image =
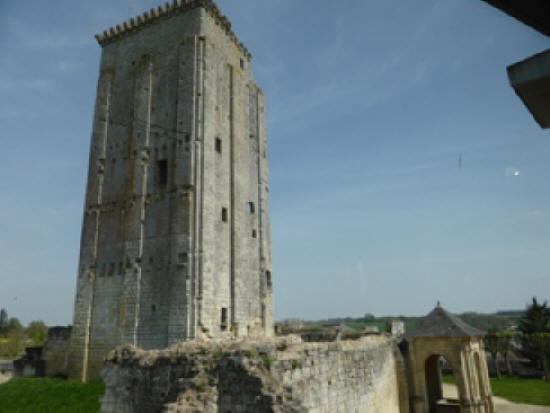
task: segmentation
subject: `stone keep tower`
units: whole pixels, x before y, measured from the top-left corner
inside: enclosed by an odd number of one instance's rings
[[[272,334],[272,296],[270,228],[268,208],[268,178],[264,96],[253,80],[248,52],[231,31],[231,25],[212,0],[176,0],[95,36],[103,47],[91,144],[79,268],[69,360],[69,376],[85,380],[99,376],[104,356],[117,345],[128,343],[147,349],[161,348],[183,340],[198,338]]]

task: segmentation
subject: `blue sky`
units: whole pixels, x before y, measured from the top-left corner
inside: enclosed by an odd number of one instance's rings
[[[550,299],[550,136],[539,128],[507,83],[505,66],[547,48],[549,39],[478,0],[340,0],[219,0],[222,11],[228,15],[237,34],[253,54],[254,73],[267,98],[276,318],[320,318],[336,316],[426,314],[439,299],[450,311],[488,311],[523,307],[533,295]],[[159,4],[152,0],[40,1],[0,0],[0,271],[0,305],[25,322],[40,318],[50,325],[71,323],[88,154],[100,51],[92,35]]]

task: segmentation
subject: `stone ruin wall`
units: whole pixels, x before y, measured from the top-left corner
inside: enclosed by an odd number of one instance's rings
[[[45,369],[44,374],[49,377],[60,376],[67,376],[68,354],[70,341],[71,327],[63,327],[57,326],[49,329],[47,338],[42,351],[42,357],[45,363]]]
[[[190,342],[180,343],[164,350],[143,351],[130,346],[120,347],[109,354],[102,375],[107,389],[102,401],[102,412],[147,412],[151,411],[174,412],[331,412],[408,412],[406,389],[402,387],[405,379],[401,357],[394,341],[387,337],[366,337],[356,340],[321,343],[304,343],[295,335],[281,338],[260,341],[206,342]]]

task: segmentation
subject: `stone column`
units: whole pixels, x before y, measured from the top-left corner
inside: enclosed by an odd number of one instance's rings
[[[455,376],[457,383],[458,394],[461,408],[461,413],[476,413],[473,407],[470,376],[469,371],[469,364],[467,360],[467,355],[463,349],[458,357],[452,359],[453,366],[455,366]]]

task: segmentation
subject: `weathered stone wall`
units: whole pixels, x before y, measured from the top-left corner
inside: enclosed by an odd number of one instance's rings
[[[271,269],[264,98],[252,78],[249,54],[228,30],[228,24],[211,0],[173,2],[139,23],[124,26],[124,35],[118,28],[98,39],[103,46],[91,145],[72,338],[69,359],[69,376],[85,380],[99,376],[104,356],[116,346],[127,343],[147,349],[162,348],[183,340],[204,337],[223,337],[231,332],[237,335],[272,335]]]
[[[110,354],[102,375],[106,386],[106,393],[102,400],[102,412],[149,412],[154,411],[177,412],[368,412],[376,413],[408,412],[407,398],[399,388],[403,373],[395,343],[387,337],[365,337],[359,340],[324,343],[302,343],[298,337],[284,337],[270,340],[237,342],[207,342],[181,343],[165,350],[142,351],[129,346],[120,348]]]
[[[71,331],[71,327],[53,327],[48,329],[48,335],[43,347],[42,353],[42,357],[45,363],[45,376],[67,376],[67,369],[68,355]]]

